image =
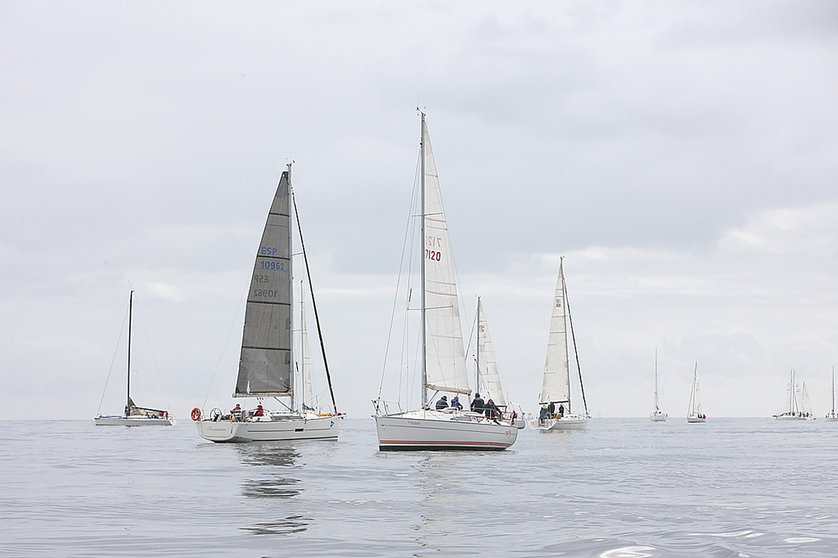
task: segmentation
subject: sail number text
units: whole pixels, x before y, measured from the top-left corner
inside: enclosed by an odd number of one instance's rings
[[[425,235],[425,259],[433,261],[441,261],[441,253],[438,249],[442,247],[442,238],[438,236]]]
[[[281,261],[277,262],[278,261],[260,261],[260,268],[264,270],[282,271],[286,271],[285,262]]]
[[[274,298],[278,295],[278,291],[274,289],[263,289],[257,288],[253,290],[253,296],[259,297]]]
[[[425,249],[425,255],[426,259],[433,261],[440,261],[441,259],[441,253],[438,251],[431,250],[427,249]]]

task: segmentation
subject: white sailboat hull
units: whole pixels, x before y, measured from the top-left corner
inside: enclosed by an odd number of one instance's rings
[[[518,426],[506,420],[494,421],[473,413],[455,413],[419,410],[399,414],[374,416],[376,424],[380,450],[502,450],[511,446],[517,440]]]
[[[706,419],[704,418],[699,417],[695,416],[688,416],[687,418],[687,422],[690,423],[702,423],[706,422]]]
[[[805,416],[794,414],[783,414],[779,415],[775,415],[774,418],[781,421],[791,421],[806,420]]]
[[[115,415],[111,416],[105,415],[101,415],[94,418],[94,424],[98,426],[123,426],[127,427],[148,426],[174,426],[175,422],[175,418],[166,418],[139,416],[121,416]]]
[[[541,419],[537,418],[530,420],[529,424],[532,429],[543,431],[581,430],[587,429],[588,423],[588,418],[580,415],[565,415],[560,418],[548,419]]]
[[[239,421],[227,419],[222,419],[215,421],[209,419],[199,420],[196,424],[199,435],[206,440],[219,443],[227,442],[281,441],[292,440],[315,439],[337,439],[338,435],[341,416],[337,415],[318,417],[308,416],[266,417]]]
[[[667,420],[667,414],[662,412],[653,412],[650,416],[650,420],[653,422],[663,422]]]

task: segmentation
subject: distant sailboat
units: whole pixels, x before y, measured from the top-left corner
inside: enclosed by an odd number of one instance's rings
[[[291,164],[282,174],[266,222],[256,256],[247,299],[239,365],[234,397],[274,398],[283,406],[280,410],[264,410],[260,402],[255,409],[245,410],[238,405],[227,414],[216,408],[206,414],[197,406],[191,411],[200,437],[213,442],[239,442],[311,439],[337,439],[343,414],[337,411],[324,349],[323,356],[332,404],[332,412],[316,413],[308,409],[311,395],[306,389],[305,372],[303,376],[303,402],[295,398],[293,364],[292,323],[292,266],[291,211],[293,196],[291,185]],[[300,239],[308,277],[308,269],[305,247]],[[307,354],[303,348],[304,369]],[[318,313],[314,304],[315,318]],[[300,223],[297,214],[297,229]]]
[[[698,369],[696,361],[694,372],[687,418],[687,423],[702,423],[706,421],[706,415],[701,412],[701,407],[699,395]]]
[[[827,413],[825,417],[827,421],[838,421],[838,414],[836,414],[835,403],[835,368],[833,364],[832,371],[831,398],[831,409],[829,413]]]
[[[130,290],[129,299],[128,340],[127,375],[127,400],[123,415],[104,415],[100,414],[93,419],[96,426],[172,426],[175,422],[174,418],[170,416],[167,410],[154,409],[137,406],[131,398],[131,363],[132,341],[133,303],[134,290]]]
[[[650,417],[651,422],[661,422],[666,421],[668,415],[660,409],[658,393],[658,380],[657,357],[657,348],[655,351],[654,381],[654,402],[655,408]]]
[[[543,431],[586,429],[589,418],[581,372],[567,294],[562,258],[560,265],[554,297],[542,387],[539,399],[541,410],[538,416],[529,421],[531,428]],[[568,355],[567,329],[570,329],[578,375],[579,387],[581,394],[582,413],[574,413],[572,404],[570,370]]]
[[[795,371],[791,369],[788,387],[788,395],[786,407],[781,413],[773,415],[775,419],[784,421],[793,420],[804,420],[807,418],[804,414],[798,401],[796,392],[797,388],[796,383]]]
[[[477,334],[476,367],[476,388],[485,400],[491,399],[501,409],[504,417],[510,419],[520,430],[525,427],[522,410],[518,409],[516,405],[508,404],[504,395],[499,372],[490,335],[485,312],[480,298],[478,296],[477,314],[478,330]]]
[[[469,396],[471,392],[468,381],[452,253],[437,171],[434,160],[424,113],[421,113],[419,186],[421,211],[419,246],[421,260],[420,277],[420,357],[421,376],[419,388],[421,405],[417,409],[402,411],[399,403],[386,401],[380,398],[373,401],[379,450],[502,450],[511,446],[517,439],[518,428],[505,417],[488,418],[482,408],[474,412],[449,406],[444,394],[433,407],[429,404],[428,392]]]

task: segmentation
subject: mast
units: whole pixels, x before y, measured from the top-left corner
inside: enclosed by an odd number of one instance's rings
[[[299,214],[296,204],[296,200],[291,181],[291,163],[287,163],[287,169],[291,196],[294,207],[294,211],[298,227],[298,233],[300,237],[300,241],[312,300],[313,309],[324,366],[332,404],[335,413],[337,414],[338,412],[329,370],[316,302],[311,275],[303,238]],[[291,397],[292,408],[294,408],[294,395],[292,389],[292,399]],[[291,240],[289,234],[289,254],[291,254],[290,245]],[[293,384],[293,373],[292,375],[292,386]]]
[[[570,327],[575,359],[577,365],[577,369],[584,409],[586,417],[588,414],[588,410],[581,371],[581,366],[576,343],[575,332],[572,322],[572,316],[563,269],[563,257],[560,266],[560,271],[561,275],[562,289],[567,309],[567,316]],[[568,394],[568,414],[570,414],[571,399],[569,385],[570,372],[568,365],[567,370]]]
[[[657,348],[655,348],[654,375],[654,393],[655,411],[659,410],[658,395],[658,388],[657,365]]]
[[[478,297],[477,314],[477,333],[476,360],[475,358],[476,366],[476,376],[475,391],[476,393],[480,391],[480,334],[481,314],[481,310],[480,297]]]
[[[422,285],[420,298],[421,310],[421,339],[422,343],[421,386],[421,405],[423,409],[427,406],[427,374],[426,341],[426,315],[425,254],[425,218],[426,220],[425,210],[425,113],[420,111],[421,119],[420,142],[420,194],[421,213],[420,238],[422,239],[420,244],[421,258],[421,275]]]
[[[127,417],[130,413],[131,402],[130,393],[130,381],[131,359],[132,331],[133,296],[133,290],[131,290],[129,297],[129,317],[127,363],[127,391],[126,414]]]
[[[835,412],[835,389],[834,374],[835,368],[833,364],[832,371],[832,413],[834,416]]]

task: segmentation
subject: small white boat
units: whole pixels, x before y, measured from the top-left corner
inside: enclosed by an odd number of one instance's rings
[[[773,415],[776,420],[785,421],[792,421],[807,420],[807,417],[798,401],[797,394],[796,375],[794,370],[791,370],[787,391],[788,395],[786,408],[780,413]]]
[[[311,439],[337,439],[343,414],[337,411],[324,349],[323,357],[332,405],[330,412],[315,413],[311,405],[310,373],[303,372],[303,401],[300,410],[295,403],[292,331],[292,259],[291,210],[293,199],[291,184],[291,164],[282,174],[265,225],[256,257],[247,300],[238,374],[233,397],[256,397],[260,402],[255,409],[242,409],[238,406],[226,414],[216,407],[207,413],[195,406],[191,415],[201,437],[212,442],[242,442]],[[276,399],[284,408],[278,411],[262,409],[261,400],[268,397]],[[307,370],[307,341],[302,335],[303,369]],[[306,261],[306,269],[315,317],[317,312]],[[300,235],[302,252],[305,259],[305,248]]]
[[[651,422],[665,422],[668,416],[669,415],[660,409],[658,393],[658,380],[657,357],[657,348],[655,351],[654,381],[654,404],[655,408],[650,417]]]
[[[175,418],[170,416],[167,410],[140,407],[135,404],[131,396],[131,364],[133,309],[133,295],[135,291],[131,290],[129,297],[127,376],[127,401],[122,415],[106,415],[98,414],[94,419],[94,424],[98,426],[124,426],[128,427],[147,426],[171,426],[175,424]]]
[[[706,414],[702,413],[699,395],[699,385],[697,371],[698,371],[697,362],[695,364],[693,381],[691,391],[689,407],[687,417],[687,423],[704,423],[706,420]]]
[[[838,421],[838,414],[836,414],[835,405],[835,395],[834,366],[833,364],[832,373],[831,400],[832,402],[830,412],[825,415],[826,421]]]
[[[491,413],[475,412],[448,407],[430,409],[428,391],[466,396],[471,393],[468,381],[452,252],[436,166],[434,160],[424,113],[421,113],[419,186],[420,190],[420,230],[417,256],[421,257],[420,282],[420,359],[421,378],[420,383],[421,404],[419,409],[403,412],[399,403],[389,402],[379,398],[373,401],[379,450],[502,450],[511,446],[517,439],[518,427],[497,411],[497,416],[489,417]]]
[[[571,316],[563,268],[563,258],[561,258],[554,298],[541,394],[539,399],[540,411],[537,416],[529,421],[529,427],[540,431],[579,430],[587,428],[589,417]],[[568,351],[567,329],[570,329],[578,375],[578,389],[581,395],[582,413],[573,412],[571,392],[572,392]]]

